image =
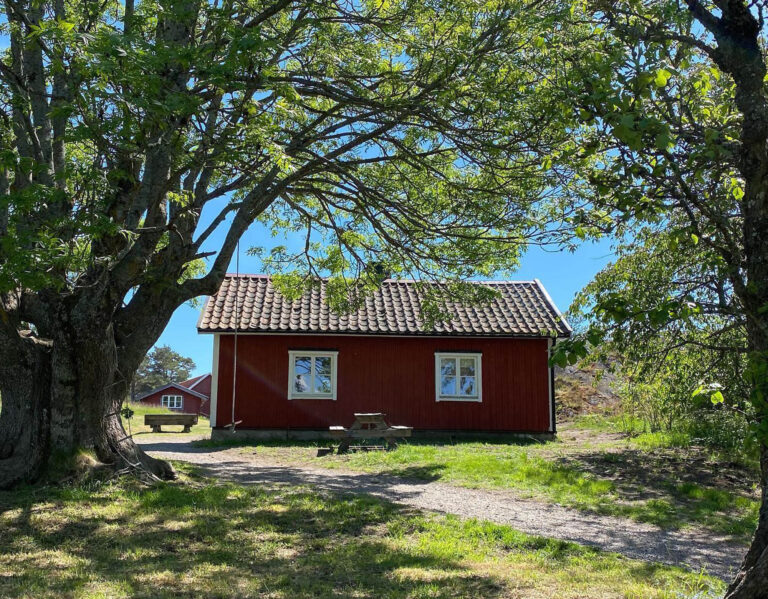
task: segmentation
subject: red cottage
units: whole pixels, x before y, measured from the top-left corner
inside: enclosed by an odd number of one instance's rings
[[[572,331],[539,281],[481,282],[499,291],[499,297],[479,308],[449,303],[452,319],[426,330],[421,316],[418,285],[414,281],[388,280],[352,315],[336,315],[325,302],[326,281],[292,302],[280,295],[266,275],[227,276],[218,294],[207,300],[197,331],[214,335],[211,411],[212,436],[219,437],[234,420],[239,433],[280,437],[318,436],[332,425],[350,426],[355,412],[384,412],[391,423],[412,426],[416,432],[511,432],[550,435],[555,433],[554,378],[547,359],[554,343]]]
[[[166,407],[172,410],[187,413],[201,414],[208,416],[210,412],[210,403],[212,374],[205,374],[179,383],[171,383],[152,390],[135,399],[143,404]]]

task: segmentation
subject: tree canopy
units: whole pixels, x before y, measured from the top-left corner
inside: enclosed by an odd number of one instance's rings
[[[153,348],[144,359],[136,373],[133,386],[132,395],[140,394],[164,385],[168,383],[177,383],[187,380],[196,366],[193,360],[175,351],[170,347],[161,345]]]
[[[305,251],[295,257],[278,248],[270,261],[338,275],[365,275],[367,264],[384,263],[388,272],[447,273],[458,278],[514,267],[517,249],[538,226],[527,214],[554,181],[540,169],[537,154],[567,140],[553,138],[529,93],[537,69],[517,67],[539,62],[532,28],[546,29],[558,12],[519,2],[490,2],[479,11],[476,2],[406,2],[257,2],[251,3],[143,2],[89,9],[77,3],[9,3],[6,28],[11,44],[3,63],[5,124],[2,190],[8,190],[0,224],[5,243],[0,264],[0,289],[51,287],[69,293],[107,273],[117,295],[136,289],[126,309],[137,313],[152,287],[177,301],[213,291],[229,263],[239,237],[257,217],[278,232],[299,231],[306,235]],[[219,226],[228,228],[226,239],[204,274],[199,263],[205,243]],[[510,123],[508,107],[515,106],[516,118]]]

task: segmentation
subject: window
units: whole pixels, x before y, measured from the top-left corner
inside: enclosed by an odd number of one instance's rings
[[[183,405],[183,395],[163,395],[161,401],[161,405],[168,408],[173,409],[182,409]]]
[[[435,353],[436,401],[468,401],[481,402],[481,353]]]
[[[321,351],[306,351],[297,350],[289,352],[289,380],[288,399],[336,399],[336,388],[337,352]]]

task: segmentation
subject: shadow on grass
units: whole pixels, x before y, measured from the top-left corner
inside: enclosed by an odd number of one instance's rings
[[[274,596],[295,598],[352,596],[359,597],[497,597],[504,586],[493,576],[472,572],[455,559],[408,549],[398,549],[386,541],[388,523],[407,517],[404,511],[379,501],[362,497],[331,499],[313,493],[283,491],[279,496],[259,490],[227,485],[161,485],[155,488],[120,491],[117,498],[105,488],[95,494],[58,489],[45,494],[0,494],[0,508],[6,515],[0,549],[5,565],[0,584],[3,596],[63,597],[98,592],[109,596],[156,597],[216,596],[221,597]]]
[[[396,477],[408,480],[416,480],[426,482],[431,482],[440,480],[443,476],[443,472],[447,466],[440,464],[427,464],[421,465],[394,467],[389,469],[385,469],[377,472],[377,475],[391,477]]]
[[[676,455],[670,452],[654,452],[627,449],[617,452],[584,452],[556,459],[561,467],[577,471],[609,481],[622,503],[609,502],[598,506],[597,512],[630,517],[668,529],[675,529],[688,524],[703,525],[716,532],[744,539],[751,535],[756,526],[759,506],[753,485],[752,474],[745,470],[714,465],[692,454]]]
[[[638,562],[563,541],[536,537],[488,522],[425,514],[370,497],[320,493],[292,486],[214,484],[200,476],[201,468],[185,465],[186,482],[143,487],[125,480],[109,484],[63,488],[30,488],[0,495],[0,597],[182,597],[371,598],[504,598],[526,587],[568,590],[567,597],[587,596],[573,586],[575,580],[594,597],[612,597],[622,589],[634,589],[634,596],[661,597],[657,589],[708,589],[720,583],[662,565]]]

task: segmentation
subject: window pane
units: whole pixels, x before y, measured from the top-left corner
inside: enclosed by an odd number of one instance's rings
[[[316,375],[321,375],[330,376],[331,372],[331,357],[317,357],[315,360]]]
[[[296,356],[294,364],[294,391],[301,393],[310,391],[311,368],[312,358],[308,356]]]
[[[311,371],[311,363],[312,359],[308,356],[296,356],[295,361],[295,374],[300,374],[309,375]]]
[[[460,372],[461,376],[475,377],[475,372],[476,362],[475,358],[460,358]]]
[[[331,381],[330,376],[320,374],[316,374],[315,379],[315,392],[322,393],[331,393]]]
[[[456,358],[441,358],[440,367],[441,375],[446,376],[456,376]]]
[[[461,389],[461,395],[470,396],[477,396],[476,387],[476,380],[475,376],[469,377],[462,376],[460,381]]]
[[[314,391],[318,393],[331,393],[331,374],[332,362],[331,357],[326,356],[315,357],[315,368]]]
[[[456,376],[451,376],[441,375],[441,395],[456,395]]]

